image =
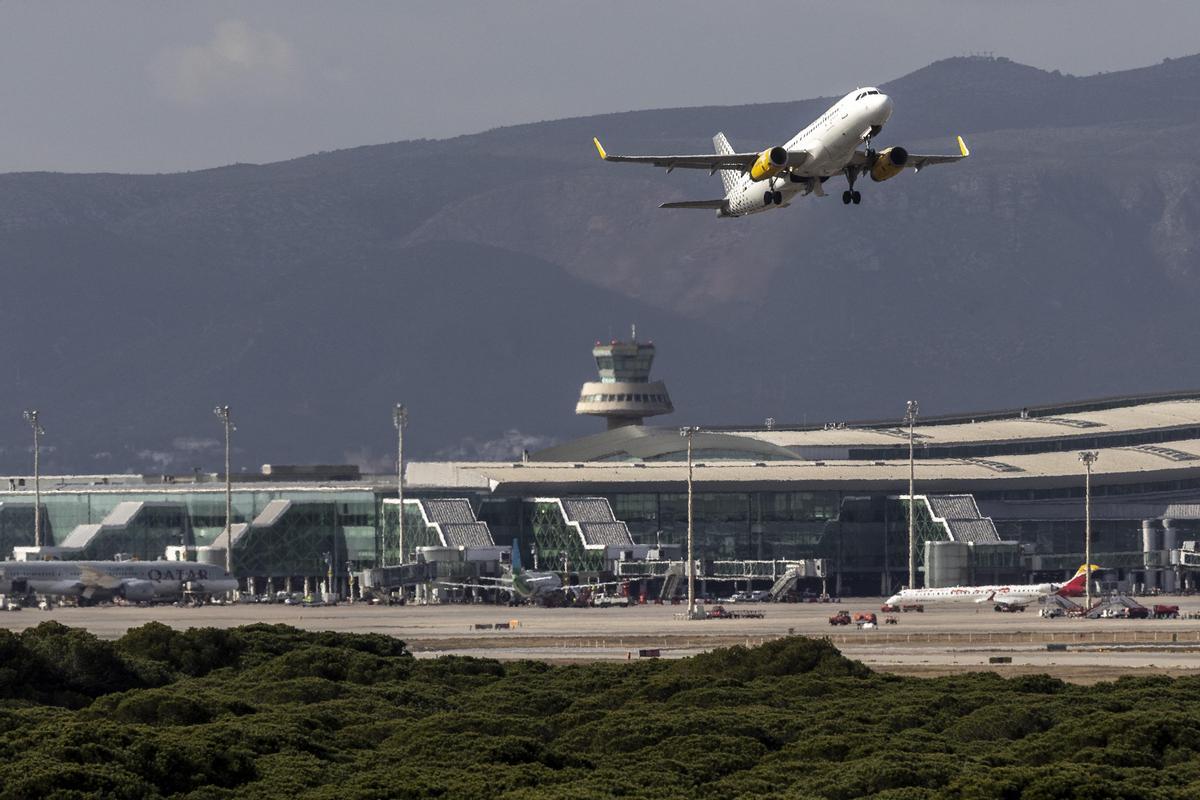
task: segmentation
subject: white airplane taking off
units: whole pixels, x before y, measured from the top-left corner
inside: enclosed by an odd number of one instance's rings
[[[957,162],[970,154],[961,136],[957,138],[959,155],[918,155],[896,145],[877,152],[870,146],[892,114],[893,100],[870,86],[848,94],[785,144],[757,152],[736,153],[722,132],[714,137],[715,154],[696,155],[628,156],[608,154],[597,138],[593,140],[601,158],[607,161],[644,163],[672,170],[678,168],[705,169],[712,174],[720,171],[726,194],[720,199],[662,203],[661,208],[716,209],[718,217],[738,217],[788,205],[796,195],[826,195],[822,185],[831,177],[844,174],[850,187],[842,194],[843,204],[861,203],[861,193],[854,188],[857,178],[868,173],[875,183],[893,178],[907,167],[917,171],[929,165]],[[866,150],[857,149],[862,142],[866,144]]]
[[[1102,568],[1092,564],[1089,569],[1087,565],[1081,565],[1072,579],[1064,584],[1045,583],[1039,584],[1015,585],[960,586],[940,588],[904,589],[887,599],[887,604],[896,606],[918,604],[971,602],[980,604],[991,603],[999,610],[1021,608],[1042,598],[1054,594],[1066,597],[1077,596],[1084,593],[1087,574]]]

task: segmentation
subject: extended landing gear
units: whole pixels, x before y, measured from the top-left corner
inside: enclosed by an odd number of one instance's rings
[[[842,199],[844,204],[848,205],[852,203],[856,205],[861,203],[861,193],[854,189],[854,185],[859,173],[857,167],[848,166],[845,170],[845,174],[849,185],[849,189],[843,193]]]
[[[782,204],[783,197],[781,191],[764,191],[764,206],[769,206],[773,204],[778,205]]]

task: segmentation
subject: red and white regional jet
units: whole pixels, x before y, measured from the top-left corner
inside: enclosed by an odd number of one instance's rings
[[[1078,596],[1085,593],[1085,583],[1088,574],[1102,568],[1094,565],[1080,565],[1073,579],[1063,584],[1046,583],[1022,585],[1003,585],[961,586],[938,588],[904,589],[888,599],[886,604],[894,606],[941,603],[992,603],[998,608],[1019,609],[1050,595],[1058,595],[1066,597]]]

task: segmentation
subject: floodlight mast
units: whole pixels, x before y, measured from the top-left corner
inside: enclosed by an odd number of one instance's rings
[[[404,541],[404,522],[403,489],[404,468],[403,453],[403,435],[408,419],[408,413],[404,404],[396,403],[393,410],[393,423],[397,433],[397,484],[398,512],[398,536],[399,564],[403,564],[405,560]],[[383,557],[385,567],[387,564],[387,554],[385,545]]]
[[[701,429],[696,426],[685,426],[680,428],[680,435],[686,438],[687,444],[687,539],[688,619],[696,618],[695,587],[694,527],[693,502],[693,436]]]
[[[919,413],[919,407],[917,401],[911,400],[906,403],[905,421],[908,425],[909,463],[909,473],[908,540],[908,588],[916,589],[916,555],[915,532],[915,499],[914,495],[915,479],[914,435],[915,421]]]
[[[1078,459],[1085,464],[1085,554],[1084,563],[1086,608],[1090,611],[1092,604],[1091,579],[1091,517],[1090,482],[1093,465],[1098,458],[1098,451],[1081,451]]]
[[[42,536],[40,492],[40,438],[45,432],[39,421],[39,411],[35,409],[23,411],[23,416],[31,427],[33,436],[33,463],[35,492],[34,537],[34,545],[39,548],[43,546]]]
[[[233,578],[232,561],[232,500],[230,463],[231,431],[237,429],[232,425],[230,409],[229,405],[219,405],[213,408],[214,415],[222,422],[224,433],[225,502],[225,526],[224,531],[226,538],[225,568],[229,576]]]

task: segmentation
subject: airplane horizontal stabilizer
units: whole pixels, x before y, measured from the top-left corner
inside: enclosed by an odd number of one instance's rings
[[[686,201],[663,203],[658,207],[662,208],[704,209],[722,209],[725,205],[726,199],[717,199],[715,200]]]

